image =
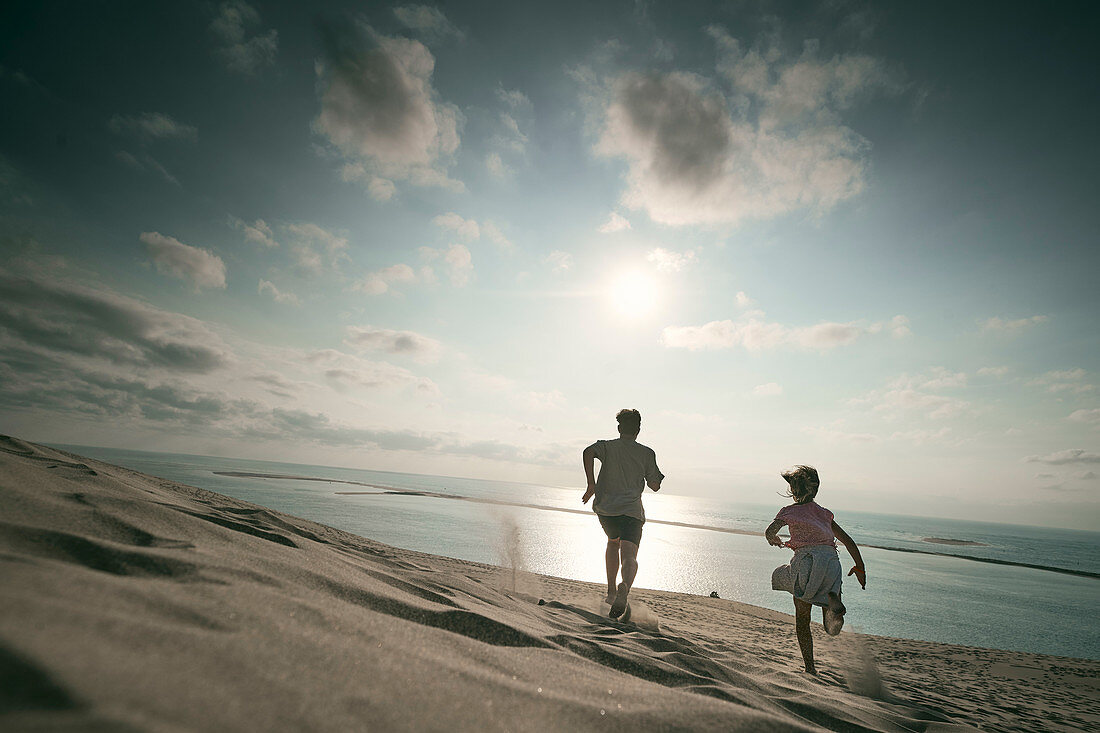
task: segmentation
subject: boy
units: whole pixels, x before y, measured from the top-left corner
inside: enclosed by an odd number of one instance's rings
[[[613,619],[619,618],[626,611],[628,594],[638,571],[637,556],[645,517],[641,496],[646,485],[654,491],[658,491],[664,476],[658,468],[654,451],[636,441],[640,431],[641,415],[636,409],[622,409],[616,416],[620,438],[613,440],[600,440],[583,450],[582,459],[587,479],[587,488],[581,500],[585,503],[594,496],[593,508],[608,539],[605,555],[608,586],[607,602],[611,605],[609,616]],[[594,461],[597,457],[602,462],[598,479],[594,478]],[[621,562],[622,582],[616,585]]]

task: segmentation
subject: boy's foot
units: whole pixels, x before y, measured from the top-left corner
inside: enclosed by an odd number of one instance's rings
[[[844,625],[844,616],[846,612],[845,606],[835,594],[829,594],[829,604],[824,611],[823,620],[823,625],[827,634],[835,636],[840,634]]]
[[[619,618],[624,612],[626,608],[629,589],[625,583],[620,583],[617,588],[617,591],[608,616],[613,619]]]

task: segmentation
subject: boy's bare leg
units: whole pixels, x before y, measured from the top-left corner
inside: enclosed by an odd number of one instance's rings
[[[637,544],[624,540],[619,540],[623,582],[617,586],[609,616],[616,619],[623,614],[626,608],[628,595],[638,571],[638,565],[636,559],[639,547]]]
[[[796,598],[794,600],[795,610],[796,634],[804,662],[806,671],[811,674],[817,674],[813,654],[813,644],[810,625],[812,605]]]
[[[609,605],[614,602],[616,591],[616,586],[620,563],[619,555],[620,551],[620,540],[616,539],[608,539],[605,555],[605,559],[607,575],[607,594],[606,601]]]

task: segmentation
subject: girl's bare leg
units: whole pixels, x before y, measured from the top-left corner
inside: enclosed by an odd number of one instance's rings
[[[846,609],[839,596],[835,593],[828,593],[828,605],[823,608],[823,626],[828,634],[834,636],[840,634],[844,624],[844,616]]]
[[[816,674],[813,652],[813,645],[810,624],[812,605],[794,598],[795,610],[796,634],[804,661],[806,671],[811,674]]]

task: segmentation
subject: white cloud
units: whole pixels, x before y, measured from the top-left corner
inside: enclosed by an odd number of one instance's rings
[[[518,398],[530,408],[537,410],[544,410],[555,409],[563,406],[565,399],[563,393],[557,390],[553,390],[548,392],[537,392],[533,391],[520,394]]]
[[[607,222],[600,226],[597,230],[601,233],[612,233],[632,229],[631,225],[629,221],[618,213],[612,211]]]
[[[480,227],[476,221],[463,219],[460,215],[449,211],[448,213],[437,216],[431,222],[444,230],[455,232],[462,238],[468,241],[476,240],[480,238]]]
[[[912,388],[916,389],[929,390],[958,387],[966,387],[969,378],[965,372],[953,372],[943,367],[931,367],[927,373],[913,376],[904,374],[896,378],[888,385],[892,388],[899,389]]]
[[[267,248],[276,248],[280,245],[274,238],[273,232],[270,226],[262,219],[257,219],[254,223],[250,224],[236,217],[231,217],[231,221],[233,228],[244,232],[245,240],[260,245]]]
[[[1027,383],[1031,386],[1039,386],[1046,387],[1047,391],[1052,393],[1069,392],[1077,394],[1089,393],[1096,389],[1094,384],[1083,381],[1087,373],[1082,369],[1078,368],[1073,370],[1050,371]]]
[[[745,313],[736,320],[713,321],[700,326],[667,327],[662,331],[660,339],[663,345],[670,348],[686,348],[690,350],[713,349],[723,349],[739,346],[753,352],[783,347],[790,347],[814,350],[825,350],[853,343],[864,335],[880,333],[883,324],[875,323],[865,326],[857,322],[843,323],[828,322],[805,327],[790,327],[779,323],[765,321],[763,312],[758,310]]]
[[[419,251],[422,258],[428,261],[441,260],[447,268],[450,281],[454,286],[461,287],[467,285],[473,270],[472,255],[469,249],[460,244],[454,244],[446,249],[435,249],[428,247],[421,247]],[[430,271],[430,267],[425,269]]]
[[[481,223],[481,230],[487,239],[495,244],[503,250],[508,251],[514,250],[514,245],[505,235],[495,223],[490,221],[486,221]]]
[[[258,294],[268,293],[275,302],[298,306],[302,305],[300,299],[293,293],[280,291],[272,282],[260,278],[258,288]]]
[[[676,252],[662,248],[655,248],[648,253],[646,259],[654,264],[659,272],[670,273],[679,271],[696,262],[697,258],[695,250],[689,250],[682,252]]]
[[[296,260],[297,268],[300,274],[307,277],[314,277],[329,269],[333,269],[349,259],[347,254],[348,242],[346,238],[313,223],[290,223],[284,228],[292,237],[291,248]]]
[[[548,256],[544,258],[543,262],[550,265],[551,269],[554,274],[562,274],[570,270],[573,266],[573,258],[571,254],[560,250],[556,250],[551,252]]]
[[[411,283],[416,281],[417,275],[408,264],[399,263],[367,274],[364,278],[353,285],[353,290],[370,295],[380,295],[390,291],[395,283]]]
[[[911,331],[909,327],[910,320],[905,316],[901,315],[897,315],[891,319],[887,327],[892,336],[896,338],[902,338],[911,335]]]
[[[879,436],[869,433],[858,433],[846,431],[836,426],[831,427],[811,427],[803,428],[801,432],[818,437],[830,442],[865,444],[873,444],[882,441]]]
[[[455,287],[462,287],[468,284],[473,271],[472,255],[469,249],[460,244],[453,244],[444,253],[443,258],[447,265],[451,282]]]
[[[1077,409],[1066,418],[1071,421],[1100,425],[1100,408],[1093,408],[1089,409]]]
[[[497,88],[496,95],[503,107],[494,126],[495,131],[488,140],[490,151],[486,157],[486,167],[493,176],[503,179],[510,177],[514,171],[512,166],[506,160],[515,163],[522,163],[526,157],[529,140],[528,136],[523,130],[532,124],[533,116],[533,107],[529,98],[520,91]]]
[[[718,80],[684,72],[656,73],[627,73],[602,84],[589,70],[579,70],[573,75],[596,89],[590,94],[599,101],[599,136],[596,153],[626,159],[628,167],[623,205],[645,211],[654,221],[665,224],[727,226],[752,218],[768,218],[803,209],[821,213],[863,191],[868,142],[840,122],[840,112],[853,105],[859,96],[892,86],[880,63],[861,55],[818,58],[815,45],[809,43],[797,59],[786,59],[778,43],[764,49],[743,52],[738,41],[716,26],[707,30],[719,49]]]
[[[369,326],[353,326],[348,328],[345,342],[359,348],[375,350],[398,355],[407,355],[420,362],[437,361],[442,351],[442,344],[436,340],[411,331],[400,331]]]
[[[1012,320],[1008,320],[997,317],[992,317],[978,323],[983,330],[1009,334],[1016,333],[1022,330],[1049,321],[1048,317],[1044,315],[1036,315],[1030,317]]]
[[[321,92],[321,109],[313,124],[314,130],[325,137],[344,155],[351,167],[344,169],[343,177],[370,180],[377,176],[393,180],[407,180],[419,186],[439,186],[457,191],[464,190],[464,184],[449,178],[445,171],[459,145],[460,112],[456,106],[441,101],[431,82],[435,59],[428,49],[417,40],[384,37],[363,24],[331,25],[321,27],[326,48],[325,60],[317,67]]]
[[[1006,375],[1011,371],[1009,367],[1005,366],[998,366],[994,367],[982,367],[977,370],[977,376],[983,376],[1002,377]]]
[[[1024,460],[1027,462],[1036,462],[1051,465],[1080,464],[1100,464],[1100,454],[1082,449],[1068,449],[1041,456],[1037,455],[1028,456]]]
[[[126,134],[134,136],[146,142],[161,139],[170,139],[192,141],[197,140],[198,132],[196,127],[178,122],[168,115],[161,113],[144,113],[136,116],[115,115],[110,119],[108,126],[115,134]]]
[[[272,29],[263,34],[258,33],[249,37],[245,28],[259,24],[260,18],[259,13],[251,6],[241,0],[233,0],[220,4],[217,15],[210,25],[210,31],[220,43],[215,52],[225,63],[229,70],[247,76],[254,75],[263,68],[274,64],[278,48],[278,32]]]
[[[391,180],[372,175],[367,185],[369,195],[374,199],[378,201],[388,201],[393,197],[396,191],[395,184]]]
[[[116,158],[124,164],[136,171],[143,172],[150,170],[160,174],[166,181],[176,186],[180,186],[178,179],[172,174],[161,164],[149,154],[144,152],[140,153],[140,159],[136,156],[126,151],[120,151],[115,152]]]
[[[959,398],[933,393],[934,390],[963,388],[967,382],[966,373],[953,372],[937,366],[924,374],[912,375],[904,374],[890,381],[884,389],[870,391],[862,397],[851,400],[852,405],[868,405],[876,412],[884,413],[892,417],[905,412],[920,413],[931,419],[942,419],[954,416],[968,409],[971,403]]]
[[[752,393],[754,397],[762,397],[777,396],[783,394],[783,388],[778,383],[772,382],[761,384],[753,388]]]
[[[743,291],[740,291],[736,293],[735,299],[738,306],[743,308],[755,305],[755,301],[751,298]]]
[[[945,396],[925,393],[909,388],[898,388],[879,393],[878,397],[874,401],[873,409],[877,411],[891,412],[900,411],[916,411],[924,413],[929,417],[935,419],[950,417],[960,412],[968,406],[967,402]]]
[[[226,266],[221,258],[207,250],[187,245],[171,237],[155,232],[143,232],[140,237],[150,254],[158,272],[189,282],[196,290],[226,287]]]
[[[932,442],[936,442],[946,439],[951,432],[951,428],[947,427],[943,427],[936,430],[919,429],[915,430],[894,432],[891,436],[891,440],[904,440],[920,445]]]
[[[508,178],[513,174],[513,170],[509,166],[504,163],[500,153],[492,152],[485,157],[485,165],[490,174],[497,178],[503,179]]]
[[[447,19],[443,12],[436,8],[422,5],[397,6],[393,10],[395,16],[400,23],[411,30],[418,32],[430,39],[437,39],[449,36],[454,36],[461,40],[465,35]]]

